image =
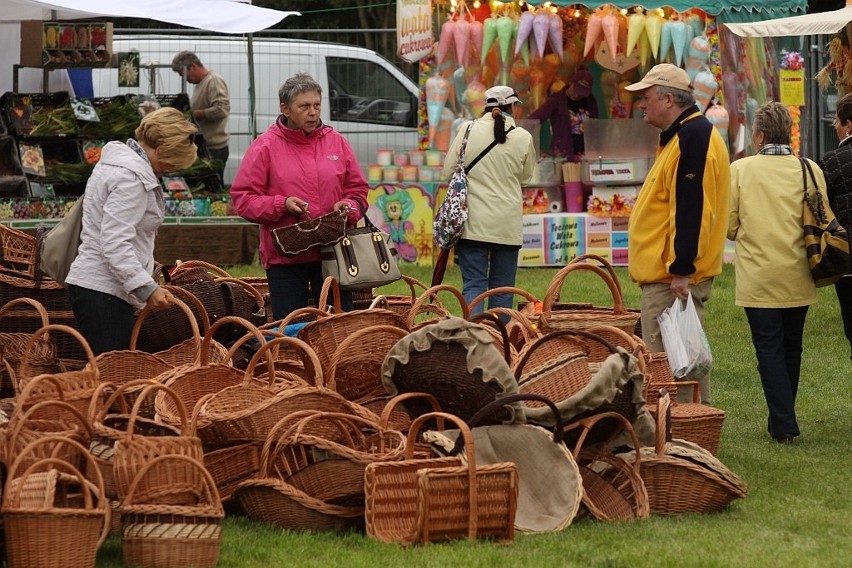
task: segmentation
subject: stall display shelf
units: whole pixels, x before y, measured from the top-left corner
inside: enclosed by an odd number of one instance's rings
[[[171,216],[164,218],[163,225],[187,225],[191,226],[206,225],[251,225],[251,223],[240,217],[231,216],[221,217],[177,217]],[[41,227],[52,227],[60,222],[61,218],[52,218],[50,219],[0,219],[0,223],[10,227],[23,230],[28,229],[35,229]]]

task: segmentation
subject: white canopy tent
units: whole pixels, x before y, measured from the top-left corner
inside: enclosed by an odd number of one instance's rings
[[[774,37],[834,34],[844,29],[852,20],[852,4],[847,0],[847,5],[839,10],[747,23],[729,23],[723,24],[731,31],[737,35],[744,37]]]

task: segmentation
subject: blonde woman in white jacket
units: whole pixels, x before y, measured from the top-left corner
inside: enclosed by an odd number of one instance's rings
[[[125,143],[111,142],[104,146],[101,157],[86,185],[80,247],[66,279],[70,302],[80,329],[95,354],[128,348],[134,321],[135,310],[144,306],[163,307],[171,302],[172,295],[152,278],[154,238],[164,218],[165,204],[158,175],[188,167],[197,159],[197,149],[193,141],[196,128],[175,108],[163,108],[146,115],[135,132],[135,139],[130,139]]]

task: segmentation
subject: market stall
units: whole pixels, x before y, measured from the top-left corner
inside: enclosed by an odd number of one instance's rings
[[[625,250],[588,244],[581,234],[564,240],[573,246],[564,249],[547,236],[556,230],[538,228],[568,226],[587,227],[596,222],[586,217],[612,219],[619,228],[645,175],[632,169],[625,180],[590,179],[589,172],[594,163],[632,163],[650,157],[645,151],[625,156],[622,146],[637,139],[632,133],[641,120],[637,100],[623,89],[659,62],[673,63],[684,68],[693,80],[697,103],[727,142],[732,158],[750,153],[750,126],[752,113],[765,101],[784,99],[780,70],[801,71],[803,59],[796,52],[781,50],[786,45],[767,38],[744,39],[730,32],[724,24],[804,14],[807,2],[798,0],[745,4],[726,1],[649,1],[638,7],[634,2],[490,2],[458,0],[434,1],[440,26],[433,56],[421,60],[421,150],[446,151],[461,123],[483,114],[485,89],[497,84],[511,85],[520,96],[524,109],[516,119],[533,132],[541,158],[535,181],[527,191],[524,222],[530,236],[521,264],[560,264],[590,248],[619,263],[626,263]],[[583,68],[591,73],[591,90],[600,116],[579,116],[572,123],[573,133],[588,136],[587,119],[600,118],[619,134],[615,143],[591,153],[587,141],[584,155],[561,155],[552,151],[550,142],[553,135],[549,121],[529,120],[530,115],[570,84],[575,73]],[[609,231],[610,242],[621,243],[621,230]],[[798,118],[805,101],[790,102]],[[538,244],[548,242],[560,252],[550,254]]]

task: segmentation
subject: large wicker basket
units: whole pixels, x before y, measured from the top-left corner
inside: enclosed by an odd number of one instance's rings
[[[59,458],[42,458],[21,471],[23,464],[29,460],[27,454],[42,445],[65,444],[72,448],[81,459],[87,459],[88,453],[85,447],[71,439],[46,437],[34,441],[23,450],[12,464],[9,471],[10,480],[5,486],[2,509],[4,524],[6,548],[9,566],[30,566],[42,568],[94,568],[97,551],[108,535],[110,526],[110,508],[107,500],[103,498],[103,480],[95,474],[96,484],[89,482],[78,468]]]
[[[619,284],[604,270],[591,264],[583,263],[571,263],[560,269],[550,282],[544,297],[540,321],[544,332],[559,329],[582,329],[598,325],[608,325],[619,328],[632,335],[640,315],[637,311],[629,311],[624,306]],[[585,304],[559,303],[560,295],[567,275],[578,272],[589,271],[600,277],[608,287],[613,299],[613,306],[604,308],[591,306]]]
[[[404,329],[394,325],[368,325],[351,333],[337,345],[330,360],[326,375],[326,386],[350,400],[361,403],[387,394],[381,379],[381,369],[387,353],[408,332]]]
[[[153,568],[171,568],[179,566],[192,566],[196,568],[216,567],[218,563],[221,539],[221,524],[224,513],[213,479],[201,463],[187,456],[165,455],[154,459],[141,469],[131,485],[122,507],[122,550],[124,564],[128,566],[143,566]],[[198,488],[199,497],[196,503],[181,505],[162,504],[156,500],[146,501],[138,496],[137,488],[146,484],[146,477],[162,478],[165,474],[156,472],[173,468],[185,469],[194,468],[202,483]]]
[[[506,541],[514,540],[514,521],[517,504],[518,486],[517,471],[514,464],[509,462],[477,467],[472,434],[466,424],[454,416],[443,413],[429,413],[415,419],[409,432],[405,461],[369,464],[365,473],[366,509],[365,514],[368,535],[381,541],[408,544],[465,538],[474,539],[482,537]],[[458,426],[467,448],[467,464],[463,464],[459,458],[412,459],[414,443],[424,422],[434,418],[442,418]]]
[[[17,379],[20,374],[20,364],[24,354],[24,350],[32,334],[28,332],[20,331],[7,332],[1,331],[7,327],[0,324],[0,359],[9,363],[11,370],[6,371],[0,367],[0,376],[3,384],[0,396],[10,396],[14,390]],[[8,302],[0,308],[0,320],[13,321],[21,321],[31,311],[39,323],[38,328],[50,324],[47,311],[41,303],[31,298],[23,297]],[[59,363],[56,346],[51,340],[49,336],[41,336],[39,342],[34,345],[29,357],[29,374],[34,375],[59,371]]]

